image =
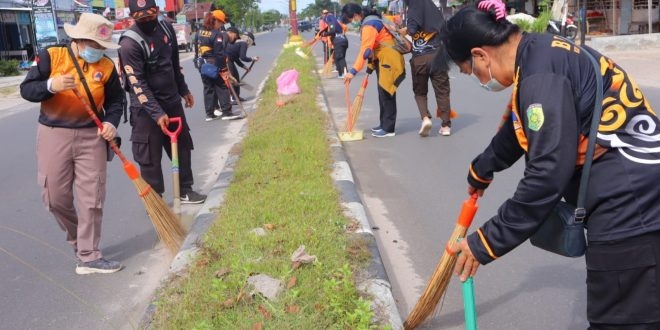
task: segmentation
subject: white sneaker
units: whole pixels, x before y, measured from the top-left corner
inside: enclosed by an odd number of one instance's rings
[[[429,136],[429,133],[432,127],[432,122],[430,118],[426,117],[424,117],[421,127],[419,131],[419,135],[423,137],[425,137]]]
[[[218,109],[217,109],[215,110],[214,111],[214,115],[219,117],[222,116],[222,112]]]
[[[443,136],[450,136],[451,134],[451,128],[448,126],[444,126],[440,128],[439,133]]]

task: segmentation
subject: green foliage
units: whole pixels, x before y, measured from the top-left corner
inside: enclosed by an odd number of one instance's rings
[[[261,17],[264,24],[272,24],[279,23],[280,20],[282,16],[281,13],[276,10],[271,10],[261,13]]]
[[[328,312],[336,322],[333,328],[340,329],[372,329],[371,320],[374,314],[370,307],[370,302],[355,296],[356,289],[353,283],[352,272],[349,265],[345,263],[330,279],[324,280],[323,289],[327,300]]]
[[[238,24],[245,18],[247,12],[251,9],[258,9],[258,4],[252,0],[215,0],[211,2],[213,2],[217,8],[223,10],[228,17],[231,22]]]
[[[310,4],[301,11],[299,15],[299,20],[306,18],[319,17],[323,9],[325,9],[331,12],[337,11],[338,14],[341,10],[341,6],[331,0],[316,0]]]
[[[519,26],[522,31],[531,32],[542,33],[546,31],[549,22],[551,18],[551,14],[549,10],[549,5],[547,0],[542,0],[544,1],[539,2],[540,13],[538,17],[537,16],[533,22],[522,20],[514,20],[514,23]]]
[[[551,18],[551,13],[548,11],[543,11],[532,24],[531,29],[532,32],[539,32],[537,33],[545,32],[547,29],[548,24]]]
[[[19,69],[19,61],[15,60],[9,60],[5,61],[0,61],[0,76],[15,76],[20,74]]]

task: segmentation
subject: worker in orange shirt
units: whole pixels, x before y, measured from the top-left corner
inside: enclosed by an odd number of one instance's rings
[[[394,38],[384,25],[380,14],[368,8],[364,8],[354,3],[349,3],[342,8],[342,22],[346,24],[351,21],[355,24],[361,24],[361,41],[360,49],[351,69],[344,75],[344,79],[349,82],[368,62],[368,73],[375,69],[378,80],[378,92],[380,111],[380,121],[378,126],[372,128],[372,137],[390,137],[395,136],[395,125],[397,112],[396,97],[396,90],[405,77],[405,66],[403,55],[394,49]]]

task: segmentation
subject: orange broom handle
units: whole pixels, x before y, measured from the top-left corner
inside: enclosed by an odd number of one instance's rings
[[[369,74],[367,74],[363,80],[361,86],[362,88],[366,88],[368,84],[368,82]]]
[[[117,146],[114,140],[108,141],[110,146],[115,153],[120,159],[124,166],[124,170],[127,174],[131,180],[138,179],[140,175],[137,169],[123,154]],[[103,125],[87,99],[80,92],[77,88],[74,88],[73,91],[76,96],[83,104],[85,109],[90,116],[93,120],[99,129],[103,130]]]
[[[477,201],[478,197],[476,193],[471,195],[468,199],[464,201],[460,212],[457,221],[457,226],[463,228],[461,229],[467,230],[470,226],[478,209]],[[456,243],[454,243],[450,237],[450,240],[445,247],[445,251],[450,255],[455,255],[451,250],[451,246]],[[460,236],[455,238],[460,238],[465,235]]]
[[[463,205],[460,213],[458,217],[457,224],[465,228],[469,228],[471,224],[478,209],[477,200],[479,195],[475,194],[472,194],[469,199],[463,202]]]

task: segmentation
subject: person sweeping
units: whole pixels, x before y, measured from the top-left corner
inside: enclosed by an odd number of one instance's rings
[[[49,47],[40,52],[37,64],[31,68],[20,87],[21,97],[32,102],[41,102],[37,131],[37,179],[41,188],[44,206],[52,213],[61,229],[66,233],[66,239],[73,249],[77,261],[75,269],[76,274],[113,273],[122,269],[121,262],[105,259],[99,247],[103,217],[103,209],[106,193],[107,161],[107,141],[114,140],[123,110],[125,96],[113,61],[103,55],[105,50],[120,48],[112,39],[113,24],[100,15],[88,13],[82,13],[76,25],[64,24],[64,30],[72,41],[68,44]],[[102,122],[98,128],[74,91],[82,95],[87,95],[75,65],[86,69],[81,71],[90,89],[91,100],[103,110],[96,114]]]
[[[372,128],[372,136],[380,138],[395,136],[395,128],[397,112],[396,95],[396,90],[405,77],[405,64],[402,54],[395,50],[393,36],[382,23],[380,14],[368,8],[364,8],[354,3],[348,3],[342,9],[342,23],[347,24],[351,21],[355,24],[361,24],[361,41],[360,49],[352,68],[344,76],[345,81],[350,82],[353,78],[364,66],[370,60],[369,67],[376,71],[378,82],[378,94],[380,110],[378,126]]]
[[[475,86],[496,92],[512,86],[511,113],[485,149],[468,166],[468,193],[482,195],[494,178],[494,174],[510,167],[521,158],[525,158],[525,172],[512,196],[504,201],[496,214],[463,240],[450,248],[453,253],[460,252],[454,271],[462,281],[476,274],[479,267],[499,259],[534,235],[561,199],[574,206],[591,130],[592,113],[602,108],[602,115],[597,117],[594,154],[587,189],[584,220],[587,228],[586,271],[587,320],[591,329],[660,329],[660,190],[657,186],[660,176],[660,120],[637,84],[615,61],[586,46],[579,47],[558,36],[522,32],[518,26],[507,21],[505,4],[498,0],[487,0],[462,8],[450,18],[442,34],[448,54],[464,74],[475,76]],[[599,75],[604,87],[597,90]],[[594,69],[590,56],[600,66]],[[601,103],[595,101],[601,94],[604,98]]]

